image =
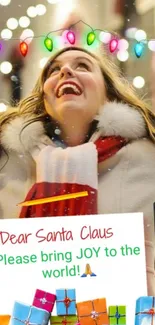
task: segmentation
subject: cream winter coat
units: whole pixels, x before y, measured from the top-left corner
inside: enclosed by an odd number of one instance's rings
[[[147,268],[148,290],[148,295],[155,295],[154,286],[154,228],[153,205],[155,198],[155,144],[148,138],[144,119],[138,111],[124,104],[114,102],[105,104],[102,108],[98,117],[99,123],[99,129],[93,136],[90,141],[94,141],[100,136],[121,136],[129,140],[129,144],[121,149],[117,154],[100,164],[99,173],[98,208],[98,213],[103,214],[137,212],[144,212],[146,254]],[[1,144],[9,156],[9,161],[3,151],[0,160],[0,218],[14,218],[18,217],[20,211],[16,204],[25,199],[27,193],[36,180],[35,170],[34,153],[37,155],[41,149],[48,145],[52,144],[51,140],[45,133],[42,122],[35,122],[24,129],[21,135],[20,134],[25,122],[24,118],[18,116],[6,126],[1,133]]]

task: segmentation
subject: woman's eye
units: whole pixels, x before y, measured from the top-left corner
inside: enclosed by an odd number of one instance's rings
[[[56,71],[58,70],[59,72],[60,68],[59,66],[56,66],[52,68],[50,72],[50,74],[51,74]]]
[[[85,63],[82,62],[78,63],[78,66],[76,66],[84,69],[86,70],[89,70],[89,68],[87,64]]]

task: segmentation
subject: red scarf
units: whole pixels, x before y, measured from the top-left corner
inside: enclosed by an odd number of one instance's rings
[[[98,213],[97,208],[98,176],[98,163],[101,163],[114,155],[123,147],[127,144],[126,140],[120,137],[106,137],[104,138],[99,138],[94,144],[90,142],[81,146],[63,149],[59,148],[53,149],[53,147],[49,146],[41,152],[36,162],[37,176],[37,182],[32,187],[26,196],[25,201],[29,201],[37,199],[55,196],[64,194],[75,193],[84,191],[88,191],[88,196],[74,199],[64,200],[58,202],[48,203],[25,207],[21,208],[20,218],[27,218],[55,216],[90,215]]]

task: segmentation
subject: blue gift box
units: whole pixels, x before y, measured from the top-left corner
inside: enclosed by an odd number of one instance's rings
[[[76,315],[76,296],[75,289],[57,289],[56,292],[56,303],[57,315],[63,315],[61,316],[72,315]]]
[[[135,322],[135,325],[154,325],[155,323],[155,297],[151,296],[147,296],[145,297],[141,297],[137,299],[136,304]]]
[[[23,325],[21,324],[30,325],[47,325],[51,314],[44,310],[33,306],[27,305],[24,304],[19,302],[15,302],[12,314],[9,325]]]

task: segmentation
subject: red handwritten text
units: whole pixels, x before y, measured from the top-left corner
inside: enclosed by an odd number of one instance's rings
[[[18,235],[7,233],[9,232],[1,231],[0,234],[0,243],[3,245],[7,243],[8,242],[10,242],[12,244],[23,244],[21,243],[27,244],[29,236],[33,235],[31,234],[33,233],[27,233],[29,234],[23,233]]]
[[[105,239],[109,238],[113,236],[112,228],[107,228],[109,229],[103,228],[96,229],[98,228],[93,229],[92,226],[83,226],[80,233],[80,237],[82,240],[89,239],[94,239],[96,238],[101,239],[105,238]]]
[[[72,231],[68,230],[66,230],[62,227],[63,228],[59,231],[49,232],[46,234],[44,234],[44,229],[39,229],[36,233],[36,238],[39,238],[38,242],[42,242],[47,241],[45,242],[56,241],[66,241],[73,240],[73,236]]]

